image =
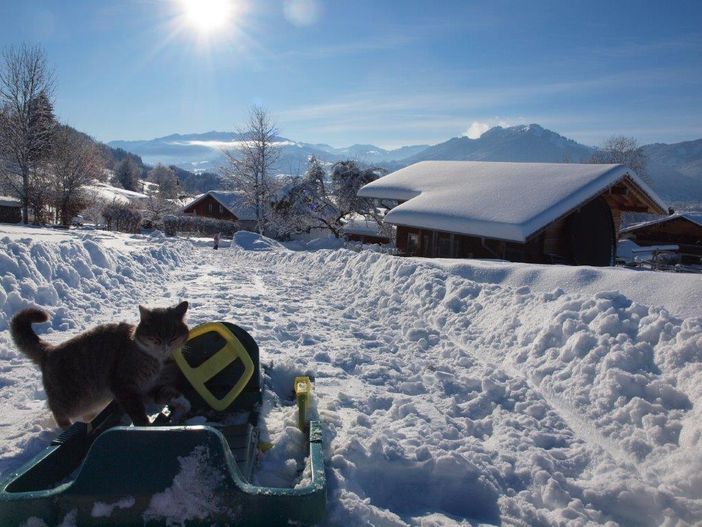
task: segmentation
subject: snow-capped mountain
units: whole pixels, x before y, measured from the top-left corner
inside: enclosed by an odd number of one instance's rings
[[[223,150],[233,150],[244,139],[244,135],[232,132],[222,132],[213,131],[200,134],[175,134],[150,140],[130,141],[113,141],[108,144],[114,148],[119,148],[140,155],[145,163],[153,165],[159,163],[176,165],[189,170],[215,170],[224,163]],[[353,159],[369,164],[374,164],[391,161],[397,161],[416,154],[426,149],[428,145],[407,146],[394,150],[388,150],[372,145],[354,145],[343,148],[336,148],[326,144],[312,144],[294,141],[278,136],[275,141],[281,149],[280,159],[278,163],[280,170],[293,173],[304,171],[308,158],[312,155],[325,162],[332,162],[348,159]]]
[[[478,138],[456,137],[432,146],[416,145],[389,150],[368,144],[358,144],[338,149],[330,145],[299,142],[278,136],[275,141],[281,150],[277,169],[284,173],[303,174],[311,154],[326,163],[349,159],[394,170],[422,160],[472,160],[528,162],[584,162],[590,159],[595,149],[577,142],[536,124],[530,124],[503,128],[498,126],[487,131]],[[244,137],[238,133],[213,131],[200,134],[175,134],[151,140],[137,141],[111,141],[109,145],[141,156],[146,164],[162,163],[177,166],[193,171],[216,171],[224,162],[223,149],[235,149]],[[643,147],[649,159],[648,176],[654,188],[663,198],[675,202],[683,202],[698,207],[702,206],[702,139],[674,144],[651,144]]]
[[[585,161],[592,156],[594,149],[576,142],[535,124],[529,124],[505,128],[498,126],[487,131],[478,138],[457,137],[431,147],[405,160],[409,163],[426,160],[471,160],[533,162],[576,162]]]

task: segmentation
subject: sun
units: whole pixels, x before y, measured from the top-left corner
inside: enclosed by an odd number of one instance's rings
[[[234,8],[232,0],[180,0],[181,5],[186,23],[193,28],[202,33],[209,33],[218,31],[224,29],[230,22],[233,14]]]

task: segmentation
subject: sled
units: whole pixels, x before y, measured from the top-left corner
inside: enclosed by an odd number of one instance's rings
[[[215,322],[192,328],[186,347],[174,357],[187,381],[186,396],[192,404],[193,414],[207,416],[207,425],[170,425],[165,411],[157,416],[155,427],[122,426],[124,414],[114,401],[89,423],[75,423],[55,438],[47,448],[23,466],[9,474],[0,485],[0,526],[39,525],[56,526],[67,520],[81,526],[104,525],[133,526],[184,525],[193,526],[243,526],[312,525],[324,519],[326,491],[320,422],[307,420],[306,413],[311,386],[307,378],[296,378],[294,387],[300,412],[300,424],[306,434],[310,474],[304,485],[293,488],[262,487],[252,483],[259,443],[258,420],[262,393],[258,346],[246,331],[230,322]],[[183,475],[184,463],[195,458],[198,464],[194,474]],[[180,512],[166,510],[175,497]]]

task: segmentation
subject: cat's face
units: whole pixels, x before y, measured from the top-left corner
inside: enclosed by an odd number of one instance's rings
[[[149,309],[139,305],[141,319],[135,331],[135,338],[141,349],[161,361],[167,359],[173,351],[179,348],[186,342],[189,330],[183,319],[188,308],[188,302],[183,302],[174,307]]]

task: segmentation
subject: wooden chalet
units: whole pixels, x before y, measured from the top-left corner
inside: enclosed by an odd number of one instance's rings
[[[363,197],[396,201],[400,204],[387,213],[384,221],[397,226],[396,244],[401,254],[426,257],[502,259],[519,262],[607,266],[615,263],[617,233],[622,212],[631,211],[664,214],[668,206],[630,169],[621,165],[480,162],[458,161],[425,161],[404,168],[362,187],[358,194]]]
[[[237,222],[242,230],[249,230],[255,228],[256,224],[256,218],[255,211],[247,204],[244,196],[241,192],[231,191],[210,191],[203,194],[184,207],[182,212],[187,215],[205,217],[228,221]]]
[[[686,264],[701,264],[702,252],[702,213],[695,214],[691,213],[676,213],[665,217],[633,225],[621,230],[621,238],[633,240],[637,245],[644,247],[664,245],[677,245],[681,263]]]
[[[6,196],[0,196],[0,222],[7,223],[19,223],[22,221],[21,210],[21,204],[20,200]]]

